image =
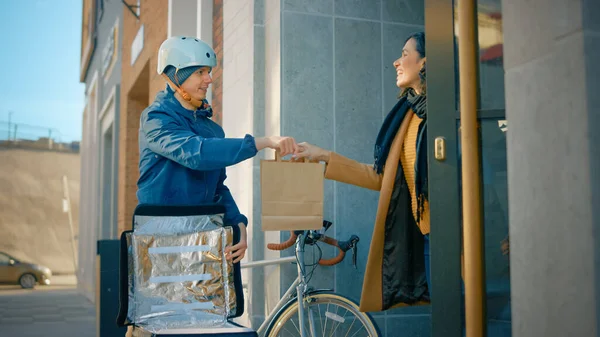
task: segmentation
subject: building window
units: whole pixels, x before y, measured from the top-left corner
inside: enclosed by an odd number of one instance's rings
[[[101,74],[104,78],[104,83],[106,84],[109,77],[116,62],[118,49],[118,23],[119,25],[118,18],[107,37],[106,43],[102,52],[102,57]]]
[[[100,22],[103,16],[104,8],[104,0],[96,0],[96,5],[97,19],[97,23],[101,23]]]

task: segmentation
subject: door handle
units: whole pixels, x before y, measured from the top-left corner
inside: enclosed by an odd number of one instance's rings
[[[434,143],[434,156],[436,160],[440,161],[444,161],[446,158],[446,142],[444,137],[436,137]]]

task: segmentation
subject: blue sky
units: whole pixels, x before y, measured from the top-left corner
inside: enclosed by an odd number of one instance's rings
[[[84,105],[84,84],[79,83],[79,78],[82,0],[1,0],[0,5],[0,64],[2,68],[0,86],[0,121],[5,131],[9,113],[12,110],[12,122],[57,129],[61,141],[81,140],[82,113]],[[30,128],[19,126],[17,133],[21,130],[25,133],[39,133],[44,137],[44,129]]]

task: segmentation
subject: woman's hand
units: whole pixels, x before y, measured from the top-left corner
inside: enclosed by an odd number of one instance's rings
[[[298,150],[294,153],[294,157],[300,159],[304,158],[308,158],[311,160],[315,160],[327,162],[329,161],[331,151],[329,151],[308,143],[304,142],[297,145]]]
[[[291,137],[273,136],[268,137],[264,137],[255,139],[257,150],[261,150],[265,148],[271,148],[279,151],[282,157],[293,153],[297,151],[297,145],[295,139]]]
[[[233,263],[237,263],[243,259],[248,246],[247,243],[247,233],[246,226],[241,222],[238,226],[240,230],[240,240],[237,244],[233,246],[229,246],[225,248],[225,252],[226,256],[229,261],[233,260]]]

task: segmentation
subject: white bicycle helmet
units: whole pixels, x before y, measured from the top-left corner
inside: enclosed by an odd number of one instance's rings
[[[160,46],[158,54],[158,63],[157,70],[158,74],[163,74],[168,65],[180,69],[192,66],[204,66],[212,68],[216,67],[217,63],[217,59],[215,51],[206,43],[201,40],[194,37],[178,36],[167,38]]]
[[[161,44],[158,54],[158,58],[157,73],[163,76],[168,83],[180,94],[183,99],[191,103],[191,105],[197,108],[203,106],[204,102],[201,100],[194,99],[191,95],[184,91],[179,84],[175,84],[164,71],[170,66],[174,67],[177,71],[189,67],[207,67],[214,68],[217,64],[216,54],[212,48],[204,42],[194,37],[176,36],[167,39]]]

